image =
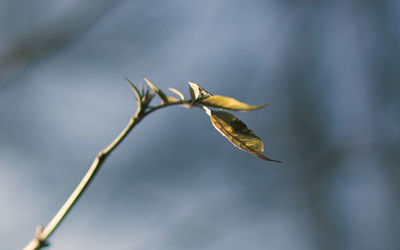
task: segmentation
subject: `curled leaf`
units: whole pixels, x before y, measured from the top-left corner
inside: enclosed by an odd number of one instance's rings
[[[212,107],[229,110],[242,111],[247,111],[259,109],[264,107],[268,104],[260,105],[249,105],[245,103],[239,101],[233,98],[217,95],[213,95],[201,100],[199,103],[207,106]]]
[[[165,94],[148,79],[145,76],[144,79],[151,89],[160,97],[162,101],[166,103],[167,101],[168,103],[167,96]]]
[[[198,100],[201,100],[211,96],[213,95],[201,87],[196,83],[190,82],[189,80],[188,85],[189,83],[189,89],[192,100],[194,102]]]
[[[210,117],[210,119],[214,127],[235,146],[241,150],[245,151],[258,157],[264,160],[277,162],[281,161],[271,159],[260,153],[264,151],[264,145],[261,139],[240,120],[234,116],[226,112],[220,111],[213,111],[205,108],[206,112]]]
[[[136,96],[136,98],[134,98],[137,103],[138,103],[140,109],[142,104],[141,95],[139,91],[135,85],[127,78],[124,79],[130,84],[130,85]]]

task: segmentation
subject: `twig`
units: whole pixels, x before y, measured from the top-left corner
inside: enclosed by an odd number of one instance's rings
[[[151,100],[145,98],[152,98],[152,96],[141,96],[138,93],[138,107],[136,112],[127,125],[111,144],[110,144],[103,150],[98,153],[89,169],[81,181],[56,214],[44,229],[40,225],[37,229],[35,237],[25,246],[23,250],[37,250],[49,245],[48,239],[63,220],[70,210],[86,189],[97,173],[105,160],[111,153],[126,137],[133,128],[146,116],[154,111],[168,106],[185,104],[189,102],[183,100],[181,101],[171,102],[165,103],[155,107],[149,108],[148,105]],[[133,90],[137,93],[137,89]]]
[[[241,121],[232,115],[228,113],[220,111],[212,111],[204,106],[228,110],[245,111],[258,109],[264,107],[265,105],[252,106],[238,101],[230,97],[218,96],[213,96],[197,84],[189,82],[191,96],[192,100],[185,100],[183,94],[176,90],[172,92],[176,92],[181,98],[181,100],[165,96],[165,94],[146,78],[145,79],[149,87],[145,91],[141,84],[139,89],[127,79],[126,79],[131,86],[136,96],[135,99],[138,105],[136,113],[130,120],[126,127],[122,131],[106,148],[98,153],[89,169],[81,181],[60,209],[44,229],[40,225],[37,229],[35,237],[25,246],[24,250],[37,250],[49,245],[47,240],[63,220],[70,210],[86,189],[101,167],[106,159],[111,153],[126,137],[133,128],[145,117],[155,111],[162,108],[174,105],[181,105],[185,107],[195,107],[203,109],[210,117],[211,121],[215,128],[235,146],[242,150],[246,151],[264,160],[279,162],[281,161],[273,160],[259,153],[263,151],[263,142]],[[161,100],[161,104],[157,106],[150,106],[150,103],[155,95],[159,96]]]

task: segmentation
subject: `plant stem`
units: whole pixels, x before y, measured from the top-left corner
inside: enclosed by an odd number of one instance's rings
[[[97,173],[105,160],[110,154],[126,137],[133,128],[146,116],[152,112],[161,108],[173,105],[177,105],[189,103],[185,101],[179,101],[175,102],[171,102],[159,105],[160,106],[152,107],[146,112],[147,106],[138,105],[138,108],[135,115],[130,120],[126,127],[122,131],[106,148],[98,153],[89,169],[81,181],[56,214],[43,230],[39,227],[34,238],[24,247],[24,250],[37,250],[49,245],[47,241],[50,236],[63,220],[70,210],[86,189]]]

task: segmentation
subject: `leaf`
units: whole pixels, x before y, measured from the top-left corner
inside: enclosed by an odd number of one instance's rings
[[[150,80],[145,77],[144,78],[144,79],[151,89],[161,98],[164,103],[168,102],[167,97],[162,91],[153,84]]]
[[[192,100],[194,102],[198,100],[201,100],[211,96],[213,95],[201,87],[196,83],[191,82],[189,81],[188,83],[190,87],[189,89]]]
[[[182,101],[186,100],[185,99],[184,95],[178,90],[174,88],[168,88],[169,90],[179,96]]]
[[[155,92],[150,91],[148,87],[147,87],[142,98],[142,106],[147,107],[150,103],[156,94]]]
[[[247,111],[259,109],[264,107],[268,104],[260,105],[249,105],[245,103],[239,101],[233,98],[224,96],[217,95],[213,95],[195,83],[189,82],[188,83],[190,86],[190,92],[192,99],[193,103],[196,102],[203,105],[227,110],[242,111]]]
[[[144,94],[144,88],[142,83],[140,83],[139,89],[141,92],[142,97]]]
[[[171,97],[167,97],[169,98],[167,99],[169,103],[172,102],[179,102],[179,100],[177,98],[170,96]]]
[[[246,104],[235,99],[234,98],[217,95],[213,95],[215,96],[210,96],[206,98],[201,100],[199,103],[207,106],[212,107],[229,110],[242,111],[247,111],[259,109],[264,107],[268,104],[261,105],[257,105],[255,106]]]
[[[264,160],[277,162],[281,161],[271,159],[260,153],[264,151],[264,145],[261,139],[240,120],[234,116],[229,113],[221,111],[213,111],[205,108],[206,112],[210,117],[210,119],[214,127],[224,136],[235,146],[241,150],[245,151],[258,157]]]
[[[124,79],[129,83],[133,90],[136,96],[135,101],[138,103],[139,107],[140,109],[142,104],[141,95],[139,91],[135,85],[127,78]]]

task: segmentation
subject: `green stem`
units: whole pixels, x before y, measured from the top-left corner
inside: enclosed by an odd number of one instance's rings
[[[165,107],[174,105],[187,104],[187,101],[180,101],[178,102],[173,102],[162,104],[158,106],[150,108],[146,111],[147,107],[142,110],[143,106],[139,104],[136,114],[132,117],[127,125],[111,144],[110,144],[103,150],[99,152],[89,169],[81,181],[56,214],[44,229],[40,227],[37,231],[36,235],[24,248],[24,250],[37,250],[48,245],[47,240],[63,220],[70,210],[86,189],[103,164],[105,160],[110,154],[126,137],[133,128],[146,116],[154,111]]]

